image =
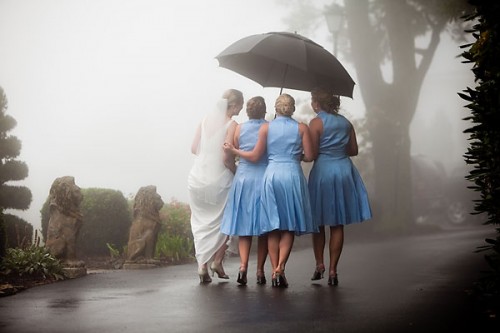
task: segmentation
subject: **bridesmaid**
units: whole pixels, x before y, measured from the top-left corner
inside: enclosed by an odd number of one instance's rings
[[[309,176],[308,186],[310,195],[312,214],[315,226],[319,228],[320,232],[312,235],[313,247],[316,263],[316,267],[311,280],[317,280],[322,279],[325,271],[324,258],[325,238],[325,225],[330,227],[329,255],[330,259],[328,285],[338,285],[338,276],[337,267],[343,247],[344,237],[344,225],[365,221],[372,217],[367,192],[358,171],[349,157],[358,155],[358,149],[355,131],[351,123],[343,116],[338,113],[340,105],[340,99],[324,88],[318,88],[311,92],[311,105],[317,116],[311,121],[309,125],[314,152],[315,161]]]
[[[267,255],[267,235],[260,235],[260,204],[262,181],[267,164],[267,154],[263,154],[259,160],[254,163],[242,158],[240,159],[228,198],[221,226],[221,233],[231,236],[239,236],[240,267],[237,280],[240,285],[247,285],[247,270],[252,241],[252,236],[258,236],[257,265],[257,284],[265,284],[266,280],[264,272],[264,266]],[[264,119],[266,112],[266,105],[263,97],[257,96],[248,100],[246,109],[249,120],[242,124],[236,126],[234,138],[234,146],[245,151],[253,150],[258,138],[258,132],[262,125],[268,122]]]
[[[262,227],[261,232],[268,233],[268,248],[271,264],[273,269],[272,282],[273,287],[287,288],[288,284],[285,274],[285,268],[291,252],[295,235],[300,235],[317,231],[313,225],[307,185],[300,163],[301,159],[312,162],[313,154],[311,142],[307,125],[299,123],[291,117],[295,110],[295,100],[289,94],[282,94],[277,99],[275,104],[276,118],[268,124],[263,124],[259,132],[259,139],[253,151],[247,152],[236,149],[229,144],[225,144],[225,149],[229,149],[239,156],[252,160],[257,160],[267,148],[269,160],[263,179],[263,190],[261,200],[261,211]]]

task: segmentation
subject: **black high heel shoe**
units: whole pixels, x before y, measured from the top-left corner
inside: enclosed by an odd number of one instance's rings
[[[318,265],[315,269],[311,278],[313,281],[322,279],[324,277],[325,267],[320,265]]]
[[[274,275],[272,281],[272,285],[273,287],[282,288],[286,288],[288,287],[288,283],[284,274],[280,273],[274,273]]]
[[[260,271],[258,271],[256,276],[257,280],[257,284],[262,285],[266,284],[267,280],[266,282],[266,276],[265,278],[264,272]]]
[[[328,285],[333,286],[337,286],[339,282],[338,279],[338,274],[333,274],[335,275],[330,275],[328,281]]]
[[[273,274],[272,279],[272,287],[278,287],[278,280],[275,274]]]
[[[245,271],[240,270],[238,274],[237,282],[241,285],[246,285],[247,283],[247,272]]]

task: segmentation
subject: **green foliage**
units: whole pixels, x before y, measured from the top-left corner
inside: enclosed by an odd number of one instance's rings
[[[194,243],[190,225],[190,218],[191,214],[189,205],[173,200],[169,203],[164,205],[160,211],[161,225],[160,231],[158,235],[155,254],[156,257],[165,258],[175,262],[179,262],[194,257]]]
[[[175,234],[184,237],[192,237],[190,222],[190,218],[191,214],[190,208],[188,204],[179,202],[176,200],[172,200],[171,202],[164,205],[160,212],[160,218],[165,231],[172,235]]]
[[[10,180],[13,181],[25,179],[28,175],[29,172],[27,164],[25,162],[14,160],[8,160],[1,166],[0,179],[0,183],[4,184],[3,183]]]
[[[83,200],[81,204],[81,212],[83,216],[83,223],[77,238],[77,250],[79,255],[90,256],[105,256],[109,254],[109,250],[107,243],[112,244],[119,248],[124,246],[128,240],[128,234],[131,223],[131,215],[129,209],[128,202],[120,191],[105,189],[92,188],[88,189],[82,189]],[[50,218],[49,203],[48,198],[41,209],[42,221],[42,234],[46,241],[48,223]]]
[[[7,249],[6,255],[0,265],[0,271],[5,275],[15,275],[21,277],[44,278],[42,279],[52,278],[58,280],[64,279],[64,273],[60,261],[52,256],[46,248],[33,245],[25,249],[17,248]]]
[[[16,216],[8,214],[5,214],[4,216],[6,236],[6,247],[9,248],[17,248],[15,247],[24,248],[30,244],[33,236],[33,226],[26,221]]]
[[[470,135],[470,145],[464,157],[467,163],[474,166],[467,178],[476,184],[471,187],[482,195],[476,204],[475,209],[477,213],[486,213],[488,217],[486,224],[500,224],[500,131],[498,127],[500,119],[500,23],[495,15],[500,15],[500,5],[496,2],[491,3],[470,1],[477,6],[477,12],[465,19],[480,21],[473,27],[472,34],[476,39],[476,43],[463,46],[470,47],[468,51],[463,52],[462,56],[469,62],[474,64],[473,70],[478,85],[475,89],[469,88],[459,95],[470,104],[466,106],[471,110],[471,116],[465,119],[472,122],[473,126],[464,132]]]
[[[0,86],[0,207],[7,208],[24,210],[28,208],[31,203],[32,197],[31,191],[27,187],[21,186],[12,186],[5,184],[10,181],[16,181],[25,179],[28,175],[28,168],[26,164],[15,159],[20,153],[22,145],[20,140],[16,137],[8,134],[16,125],[15,119],[5,113],[7,109],[7,98],[2,88]]]
[[[500,225],[500,130],[498,126],[500,122],[500,24],[498,18],[500,14],[500,3],[496,1],[489,1],[469,0],[470,4],[476,7],[476,12],[464,19],[475,23],[474,27],[469,31],[476,40],[474,43],[462,46],[469,49],[461,53],[467,62],[473,64],[473,71],[477,85],[475,89],[469,88],[459,95],[470,104],[466,106],[471,110],[471,116],[464,119],[472,121],[473,125],[464,132],[470,134],[470,145],[464,157],[467,163],[473,166],[467,178],[475,184],[471,188],[480,193],[480,199],[476,201],[475,209],[476,213],[484,213],[488,216],[485,224]],[[486,239],[486,245],[479,247],[479,251],[487,251],[485,258],[491,268],[478,284],[478,288],[484,297],[491,298],[496,305],[497,316],[500,310],[498,306],[500,298],[500,235],[495,239]],[[496,228],[497,233],[500,232],[500,228]]]
[[[170,235],[165,232],[160,232],[158,236],[155,253],[155,257],[161,258],[165,258],[172,262],[181,262],[189,258],[193,258],[194,254],[194,246],[193,239],[188,237],[184,237],[177,235]]]
[[[106,243],[106,245],[109,251],[109,253],[112,259],[115,259],[120,257],[121,255],[120,251],[114,244]]]
[[[22,186],[18,186],[0,185],[0,206],[7,208],[22,210],[29,208],[32,200],[32,194],[30,190],[26,187]]]
[[[105,189],[82,189],[83,201],[81,207],[81,211],[83,215],[83,223],[77,241],[77,249],[87,256],[96,256],[108,254],[108,250],[106,243],[114,244],[118,247],[124,246],[128,240],[128,234],[131,223],[131,216],[128,207],[127,201],[120,191]]]

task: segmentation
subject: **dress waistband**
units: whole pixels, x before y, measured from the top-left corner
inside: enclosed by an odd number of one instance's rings
[[[318,159],[332,159],[337,160],[346,158],[350,157],[344,152],[330,152],[326,153],[320,152],[318,156]]]
[[[269,163],[290,163],[297,164],[301,162],[297,159],[292,158],[288,155],[289,156],[274,156],[269,158]]]

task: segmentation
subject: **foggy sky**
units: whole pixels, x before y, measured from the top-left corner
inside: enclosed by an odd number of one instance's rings
[[[269,114],[280,89],[265,88],[237,74],[219,67],[214,57],[231,43],[245,36],[287,29],[282,20],[287,12],[269,0],[164,1],[160,0],[0,0],[0,83],[8,99],[7,113],[17,119],[18,125],[10,134],[17,136],[23,143],[20,159],[29,165],[29,178],[18,183],[29,187],[34,195],[30,210],[11,212],[24,218],[36,228],[40,227],[40,210],[55,178],[68,175],[74,176],[77,185],[83,188],[96,187],[120,190],[126,196],[133,196],[141,186],[156,185],[164,201],[168,202],[173,198],[187,203],[187,176],[193,160],[190,150],[191,140],[198,122],[226,88],[242,89],[246,99],[258,95],[265,96]],[[440,160],[450,169],[460,162],[465,139],[461,132],[466,126],[460,119],[465,116],[464,105],[456,93],[472,83],[470,69],[453,57],[461,51],[444,36],[423,87],[417,112],[411,130],[414,154],[421,153]],[[363,117],[364,108],[357,85],[353,100],[343,99],[343,106],[351,115]],[[333,46],[326,25],[311,36],[307,36],[330,50]],[[288,90],[297,99],[308,103],[309,93]],[[355,81],[356,76],[352,65],[340,59]],[[246,120],[244,109],[237,121]],[[326,4],[331,1],[316,1]]]

